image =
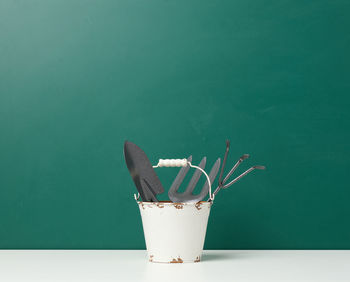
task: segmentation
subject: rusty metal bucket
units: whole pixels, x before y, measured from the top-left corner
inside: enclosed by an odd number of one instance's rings
[[[137,201],[141,215],[149,262],[174,263],[199,262],[201,259],[206,232],[208,219],[212,202],[186,203],[158,202],[143,202]]]

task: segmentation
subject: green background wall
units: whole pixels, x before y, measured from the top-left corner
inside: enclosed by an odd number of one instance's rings
[[[193,156],[196,163],[205,154],[211,164],[224,153],[226,137],[233,142],[228,165],[232,166],[241,153],[250,153],[252,157],[243,164],[240,171],[254,164],[265,164],[268,170],[254,173],[218,195],[210,217],[205,247],[211,249],[350,249],[349,130],[350,2],[317,0],[303,1],[279,0],[266,1],[248,0],[210,1],[205,0],[155,1],[112,0],[94,1],[81,0],[49,1],[44,0],[22,1],[1,0],[0,5],[0,248],[97,248],[136,249],[145,247],[139,211],[132,196],[136,190],[124,163],[122,151],[124,139],[131,140],[144,149],[154,164],[160,158]],[[163,169],[157,171],[165,187],[169,186],[178,169]]]

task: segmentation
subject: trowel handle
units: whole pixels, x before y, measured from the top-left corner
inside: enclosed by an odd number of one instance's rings
[[[186,159],[159,159],[158,164],[154,166],[153,167],[153,168],[164,167],[185,167],[188,165],[191,167],[198,169],[206,176],[208,182],[209,188],[209,197],[210,201],[214,201],[214,196],[216,195],[212,194],[211,187],[211,183],[210,179],[208,175],[201,167],[193,165],[185,158]]]
[[[159,161],[156,167],[183,167],[187,166],[188,162],[187,159],[159,159]]]

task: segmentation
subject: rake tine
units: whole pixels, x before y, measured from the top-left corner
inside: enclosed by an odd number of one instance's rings
[[[244,160],[248,158],[249,158],[249,154],[245,154],[240,157],[240,158],[229,172],[226,176],[222,182],[223,183],[225,183],[228,179],[233,173],[241,163]]]
[[[226,162],[230,146],[230,141],[228,140],[226,140],[226,149],[224,157],[223,162],[220,173],[219,177],[218,182],[219,187],[221,187],[223,183],[222,178],[225,166],[226,166]],[[225,178],[226,180],[226,177]]]
[[[218,181],[218,186],[213,193],[214,197],[217,194],[223,185],[224,181],[228,179],[227,178],[226,176],[223,182],[222,178],[226,164],[227,158],[229,151],[230,145],[230,141],[228,140],[226,140],[226,148],[223,162],[220,173]]]
[[[256,169],[262,170],[265,169],[265,166],[253,166],[243,173],[227,184],[222,187],[224,189],[228,188],[230,186],[246,175],[252,171]]]
[[[192,194],[193,191],[196,185],[199,180],[202,173],[200,170],[196,170],[193,175],[185,191],[186,194]],[[205,168],[206,164],[206,157],[203,157],[201,161],[198,166],[203,169]]]
[[[221,160],[219,157],[216,162],[214,164],[209,174],[209,178],[211,183],[213,183],[216,177],[220,167]],[[204,194],[205,195],[208,193],[209,187],[208,181],[206,181],[202,189],[200,194]]]
[[[189,166],[185,166],[187,167],[182,167],[178,173],[171,186],[169,190],[170,193],[170,191],[177,192],[181,184],[184,179],[190,168]],[[190,162],[192,161],[192,156],[190,156],[186,159]]]
[[[198,195],[188,195],[186,190],[181,196],[188,197],[190,197],[185,201],[188,203],[195,203],[201,201],[208,193],[209,188],[208,181],[206,181],[201,191]],[[220,166],[220,157],[214,164],[210,172],[209,177],[211,183],[214,181],[217,174],[219,170]]]

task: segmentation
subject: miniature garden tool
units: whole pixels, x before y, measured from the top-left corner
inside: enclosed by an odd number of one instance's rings
[[[245,159],[249,158],[249,155],[247,154],[242,155],[240,158],[225,177],[222,181],[222,179],[224,170],[225,167],[228,154],[230,145],[230,141],[226,139],[226,149],[223,162],[220,173],[218,182],[218,186],[213,193],[214,197],[220,190],[221,189],[225,189],[229,187],[243,177],[252,171],[256,169],[262,170],[265,169],[265,166],[254,166],[250,168],[231,181],[229,183],[225,184],[229,178],[241,163]]]
[[[133,143],[125,140],[124,147],[124,155],[126,163],[132,178],[139,193],[143,201],[148,202],[158,202],[156,195],[164,192],[164,189],[149,160],[143,150]]]
[[[196,195],[193,195],[193,190],[199,179],[201,174],[204,170],[206,163],[206,157],[203,158],[198,166],[191,165],[190,161],[192,159],[191,156],[186,160],[190,165],[188,166],[183,166],[180,170],[169,190],[168,195],[172,202],[181,203],[196,203],[200,201],[209,193],[210,199],[212,196],[208,181],[204,185],[200,193]],[[185,192],[181,193],[177,192],[188,171],[190,166],[200,169],[195,172],[186,189]],[[215,163],[210,171],[209,176],[210,183],[212,183],[215,179],[220,167],[220,157]]]
[[[182,167],[174,180],[170,188],[170,190],[172,190],[176,189],[176,192],[178,189],[185,177],[190,168],[190,166],[185,166],[183,167]],[[188,162],[192,162],[192,156],[189,156],[187,159]],[[203,169],[203,166],[199,165],[202,169]],[[194,173],[200,172],[199,170]]]

